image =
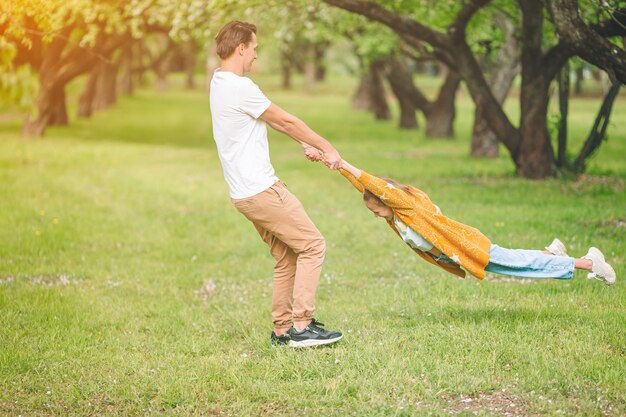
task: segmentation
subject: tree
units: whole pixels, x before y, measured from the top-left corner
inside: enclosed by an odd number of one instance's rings
[[[0,35],[11,44],[16,52],[11,64],[11,68],[18,68],[22,65],[28,64],[37,71],[39,82],[39,91],[36,103],[37,114],[29,116],[25,122],[23,130],[26,135],[41,136],[48,125],[68,124],[65,94],[65,85],[79,75],[87,71],[99,60],[107,60],[107,56],[122,43],[122,38],[115,24],[115,16],[119,16],[121,6],[114,2],[96,7],[88,0],[70,5],[60,1],[34,1],[27,5],[23,2],[10,3],[6,9],[6,24]],[[105,31],[112,31],[111,35],[105,35]]]
[[[414,101],[415,96],[414,91],[415,87],[413,83],[413,71],[406,57],[402,56],[389,56],[386,75],[391,88],[398,101],[400,112],[399,129],[418,129],[418,123],[416,115],[417,106]]]
[[[399,103],[401,112],[400,128],[418,127],[414,114],[417,109],[422,112],[426,121],[426,127],[425,131],[426,137],[435,138],[454,138],[455,100],[457,91],[461,80],[458,74],[442,64],[439,72],[443,77],[443,82],[437,94],[433,100],[429,100],[414,81],[413,76],[414,72],[408,60],[412,60],[416,64],[433,61],[434,57],[430,54],[423,51],[417,51],[402,44],[397,51],[390,54],[386,59],[388,81]]]
[[[578,55],[586,60],[607,70],[614,78],[622,83],[626,82],[626,51],[603,38],[609,34],[600,30],[602,22],[593,25],[579,17],[577,0],[555,0],[547,4],[560,38],[544,52],[544,3],[540,0],[521,0],[517,3],[522,15],[521,34],[522,49],[521,62],[522,83],[520,97],[521,111],[519,127],[513,125],[494,96],[468,40],[467,32],[471,19],[488,4],[490,0],[472,0],[462,4],[444,4],[451,9],[451,20],[444,25],[445,32],[414,19],[406,9],[394,10],[372,1],[347,0],[323,0],[327,3],[362,15],[382,23],[394,30],[407,43],[416,47],[425,42],[439,52],[440,60],[447,63],[459,73],[465,82],[476,105],[483,107],[485,118],[492,129],[508,150],[520,176],[538,179],[553,175],[555,159],[547,128],[547,109],[550,84],[570,56]],[[403,2],[401,6],[411,3],[411,11],[416,8],[418,2]],[[597,55],[589,52],[596,48],[600,51]],[[564,33],[571,28],[571,33]]]
[[[454,137],[453,124],[455,116],[455,95],[460,83],[459,75],[449,70],[443,71],[444,80],[435,98],[430,101],[413,80],[414,70],[408,61],[411,60],[417,63],[435,59],[432,54],[422,48],[418,50],[402,43],[396,34],[377,23],[367,22],[360,18],[343,17],[335,20],[332,25],[338,33],[350,39],[361,64],[361,82],[355,96],[357,107],[361,105],[362,99],[366,97],[367,108],[373,111],[378,120],[390,118],[385,97],[381,92],[380,74],[384,74],[400,107],[399,127],[405,129],[417,129],[417,119],[415,113],[418,110],[422,112],[426,120],[426,137]]]
[[[520,64],[519,43],[515,33],[515,26],[511,20],[514,19],[501,12],[496,12],[493,16],[493,23],[496,25],[485,32],[485,40],[480,41],[479,45],[485,49],[480,55],[479,60],[489,86],[496,101],[502,106],[506,98],[515,78],[520,73]],[[476,157],[497,157],[499,153],[499,141],[497,136],[491,129],[484,114],[485,110],[482,105],[477,104],[475,109],[471,143],[471,156]]]
[[[265,48],[270,44],[278,49],[283,88],[291,88],[292,73],[299,73],[304,75],[304,86],[306,90],[311,90],[317,82],[322,80],[326,74],[325,54],[328,47],[338,36],[327,23],[334,19],[332,11],[337,12],[318,1],[312,0],[215,0],[209,2],[207,11],[212,17],[211,32],[217,32],[222,25],[233,19],[246,20],[245,16],[254,16],[252,23],[256,25],[262,37],[261,47]]]
[[[68,123],[65,94],[65,87],[73,79],[98,67],[93,73],[80,102],[83,114],[90,114],[93,109],[94,100],[99,101],[98,91],[112,93],[116,92],[114,85],[119,63],[114,51],[151,32],[165,32],[172,38],[185,40],[195,30],[193,26],[206,20],[204,14],[207,5],[203,1],[183,0],[175,3],[165,0],[112,0],[105,2],[97,0],[78,0],[71,2],[60,0],[34,0],[27,2],[12,2],[4,0],[0,17],[0,43],[11,48],[10,58],[3,60],[2,65],[11,72],[18,73],[23,65],[28,65],[38,77],[39,91],[35,105],[36,112],[30,114],[25,123],[23,131],[26,135],[42,136],[47,126]],[[114,100],[114,96],[105,98],[107,103]],[[107,87],[97,87],[104,82]]]

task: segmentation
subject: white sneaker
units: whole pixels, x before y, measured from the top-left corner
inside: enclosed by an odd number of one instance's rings
[[[549,246],[545,247],[545,249],[549,251],[552,254],[556,256],[569,256],[566,251],[566,248],[564,244],[557,238],[555,238]]]
[[[605,260],[604,256],[600,250],[594,247],[591,247],[586,255],[581,258],[583,259],[587,259],[592,261],[592,272],[588,273],[588,279],[595,278],[601,280],[608,285],[613,285],[616,280],[616,274],[614,270]]]

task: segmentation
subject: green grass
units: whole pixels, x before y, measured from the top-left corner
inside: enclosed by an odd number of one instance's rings
[[[272,160],[278,173],[302,202],[328,242],[327,257],[318,293],[318,319],[345,333],[345,339],[333,347],[308,350],[269,347],[272,258],[252,226],[231,206],[212,139],[208,101],[204,93],[175,90],[163,95],[144,89],[88,121],[72,120],[71,127],[50,129],[43,140],[20,139],[18,118],[0,124],[0,415],[154,415],[313,416],[504,415],[506,409],[516,415],[620,416],[626,414],[626,287],[621,280],[610,288],[578,272],[573,280],[461,280],[420,261],[386,226],[363,207],[358,194],[340,175],[306,161],[293,141],[271,133]],[[270,97],[333,141],[345,158],[371,173],[388,176],[424,189],[448,216],[477,227],[499,245],[538,249],[558,235],[578,257],[592,244],[602,248],[622,281],[625,276],[626,162],[626,99],[622,96],[616,105],[609,139],[591,162],[588,175],[573,183],[557,179],[538,182],[516,178],[505,150],[497,161],[468,158],[471,104],[461,96],[456,141],[426,140],[420,132],[397,131],[393,122],[375,122],[368,114],[349,110],[352,83],[338,79],[309,94],[279,91],[277,79],[261,77],[257,81]],[[576,144],[584,138],[599,104],[597,100],[573,100],[570,131]],[[211,280],[216,289],[208,295],[200,290]]]

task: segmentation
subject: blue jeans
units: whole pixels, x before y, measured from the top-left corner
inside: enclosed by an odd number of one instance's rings
[[[492,243],[490,250],[490,261],[484,270],[495,273],[519,277],[532,278],[551,278],[568,279],[572,278],[574,270],[574,258],[561,256],[548,255],[538,250],[510,249],[502,248]]]
[[[484,270],[494,273],[518,277],[531,278],[550,278],[569,279],[573,277],[574,268],[574,258],[560,256],[548,255],[538,250],[510,249],[502,248],[492,243],[490,250],[490,261]],[[434,259],[438,262],[457,264],[444,254]]]

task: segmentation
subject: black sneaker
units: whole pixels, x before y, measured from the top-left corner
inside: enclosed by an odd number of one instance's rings
[[[294,326],[286,333],[290,336],[289,347],[308,347],[329,344],[335,343],[342,338],[342,333],[329,331],[322,328],[324,324],[313,319],[312,319],[311,323],[304,329],[301,331],[297,331]]]
[[[274,331],[272,331],[271,336],[271,341],[272,345],[288,345],[290,340],[290,336],[288,332],[280,336],[277,336]]]

